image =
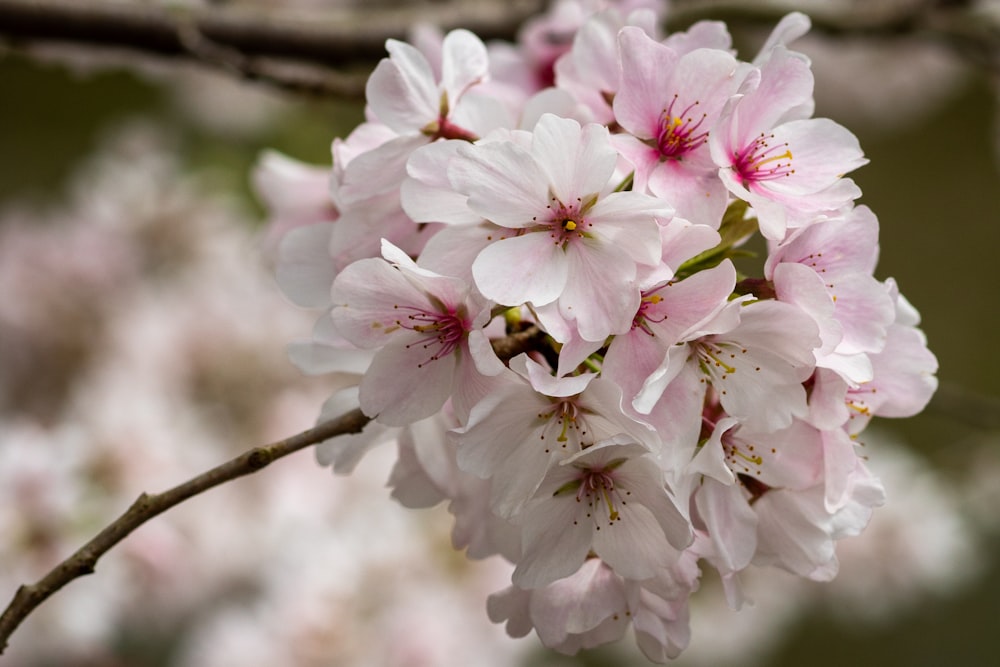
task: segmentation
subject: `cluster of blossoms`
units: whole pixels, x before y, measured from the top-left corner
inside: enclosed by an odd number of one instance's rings
[[[663,16],[649,3],[563,3],[525,29],[518,44],[485,45],[469,31],[418,35],[418,47],[392,40],[367,85],[367,121],[333,147],[333,177],[271,153],[258,168],[258,184],[285,230],[276,258],[279,284],[297,304],[326,309],[310,341],[292,345],[292,359],[308,373],[336,373],[337,391],[323,409],[323,419],[357,406],[374,420],[362,434],[333,439],[318,450],[321,462],[348,473],[368,448],[392,439],[400,450],[389,484],[402,504],[420,508],[446,500],[455,520],[453,543],[476,559],[499,553],[515,564],[511,586],[489,597],[488,615],[518,637],[534,629],[545,645],[568,653],[619,639],[631,625],[641,651],[654,662],[677,656],[689,642],[688,598],[698,585],[701,562],[718,570],[730,606],[744,603],[739,574],[752,565],[775,566],[815,581],[836,575],[835,541],[861,532],[885,494],[857,451],[857,437],[873,416],[904,417],[921,411],[935,389],[936,361],[917,326],[920,319],[891,280],[877,281],[878,221],[869,208],[854,205],[861,191],[845,174],[866,163],[854,134],[829,119],[815,118],[810,60],[789,46],[810,27],[801,13],[783,18],[752,62],[736,57],[725,25],[706,21],[665,37],[657,32]],[[760,274],[746,275],[732,261],[759,230],[767,247]]]

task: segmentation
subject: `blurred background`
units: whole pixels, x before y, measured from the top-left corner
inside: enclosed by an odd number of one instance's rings
[[[308,336],[316,314],[298,309],[279,296],[261,242],[267,218],[248,176],[263,149],[273,148],[306,162],[329,165],[331,139],[346,135],[364,116],[358,97],[296,92],[178,59],[143,57],[77,45],[37,43],[18,36],[0,48],[0,599],[5,605],[19,584],[35,580],[123,511],[141,491],[160,491],[256,445],[309,428],[328,393],[321,378],[304,378],[285,360],[284,345]],[[863,535],[840,542],[841,575],[831,584],[812,584],[778,572],[754,571],[746,583],[756,605],[732,613],[709,575],[692,601],[692,641],[678,665],[991,665],[1000,606],[1000,314],[994,275],[1000,243],[1000,144],[997,133],[998,55],[917,34],[891,36],[860,30],[823,30],[795,44],[814,59],[818,116],[829,116],[855,131],[872,163],[853,174],[881,223],[879,278],[893,277],[923,316],[923,328],[940,363],[941,390],[926,413],[906,421],[879,421],[862,435],[871,466],[884,480],[890,499]],[[451,549],[446,510],[406,511],[383,488],[395,453],[385,446],[369,455],[351,477],[335,477],[306,451],[186,503],[141,528],[102,559],[95,574],[73,582],[38,609],[13,636],[0,664],[20,667],[333,665],[614,666],[647,664],[628,641],[571,658],[547,652],[533,635],[514,641],[486,618],[485,598],[508,584],[510,567],[499,561],[471,562]],[[760,16],[721,3],[678,2],[677,28],[718,8],[747,58],[768,30]],[[834,17],[857,2],[797,3]],[[322,12],[336,1],[311,0],[295,10]],[[995,11],[997,3],[947,3]],[[440,2],[426,4],[428,17],[441,14]]]

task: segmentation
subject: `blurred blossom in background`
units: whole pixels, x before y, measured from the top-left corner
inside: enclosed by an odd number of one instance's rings
[[[119,515],[143,491],[161,491],[252,447],[311,427],[330,389],[321,379],[301,377],[283,354],[287,340],[308,337],[315,316],[279,296],[268,262],[268,231],[248,180],[262,147],[274,146],[300,160],[329,165],[329,142],[362,120],[360,104],[306,100],[209,72],[152,62],[125,71],[106,58],[51,49],[42,63],[0,53],[0,92],[18,91],[0,103],[0,142],[5,147],[0,193],[0,595],[5,605],[19,584],[35,580]],[[506,666],[647,664],[629,642],[570,658],[548,653],[533,635],[516,641],[485,616],[485,597],[508,584],[511,568],[500,560],[470,561],[450,547],[451,519],[445,510],[406,511],[383,488],[395,455],[390,446],[373,451],[350,477],[333,477],[305,451],[189,501],[139,529],[102,559],[95,574],[74,582],[40,607],[14,635],[2,663],[19,667],[153,665],[193,667],[288,665]],[[754,605],[736,613],[727,608],[717,580],[706,579],[692,601],[692,642],[677,665],[924,664],[986,664],[1000,607],[1000,439],[995,431],[934,411],[899,425],[883,422],[863,435],[870,466],[885,482],[889,500],[862,535],[839,543],[840,575],[830,584],[814,584],[776,571],[758,570],[744,582]],[[923,327],[941,363],[941,383],[987,396],[1000,396],[1000,365],[991,345],[998,327],[992,272],[1000,236],[991,82],[940,46],[917,42],[849,43],[811,35],[798,46],[813,58],[819,115],[831,116],[858,134],[871,163],[856,175],[882,226],[880,277],[896,276],[923,317]]]
[[[10,210],[0,227],[3,300],[3,437],[0,455],[4,595],[40,575],[91,536],[145,489],[164,489],[258,443],[308,428],[325,396],[325,388],[301,379],[280,354],[285,341],[307,329],[310,317],[282,302],[258,250],[251,217],[230,195],[208,191],[206,180],[184,175],[169,143],[154,124],[131,122],[115,129],[72,178],[66,202],[54,211]],[[442,665],[463,655],[467,663],[510,665],[525,645],[511,641],[480,612],[486,595],[510,576],[499,562],[474,567],[451,550],[445,513],[410,514],[392,502],[382,487],[390,460],[376,457],[353,477],[333,480],[305,454],[276,464],[270,473],[227,486],[140,529],[100,566],[100,574],[41,609],[12,646],[9,659],[25,664],[62,664],[295,665]],[[483,621],[455,634],[453,627],[480,617]]]

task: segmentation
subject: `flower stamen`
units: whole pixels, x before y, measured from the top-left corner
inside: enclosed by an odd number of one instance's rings
[[[417,333],[426,335],[413,342],[409,343],[404,347],[408,349],[418,345],[426,349],[436,348],[428,359],[418,364],[417,368],[421,368],[427,364],[447,356],[457,349],[468,332],[467,324],[457,313],[451,312],[445,313],[407,306],[402,309],[413,311],[401,319],[397,319],[392,330],[403,328]]]
[[[675,115],[673,109],[679,98],[675,94],[668,107],[664,109],[656,136],[656,145],[660,153],[662,160],[671,159],[679,160],[685,155],[695,150],[707,141],[709,135],[708,131],[698,131],[707,118],[707,114],[702,114],[696,121],[694,117],[687,115],[701,103],[696,101],[688,106],[682,111]]]
[[[790,176],[796,172],[792,167],[792,153],[787,142],[771,145],[770,141],[774,139],[774,134],[767,135],[763,133],[741,151],[734,153],[734,160],[733,167],[739,175],[745,188],[750,182],[776,179]]]

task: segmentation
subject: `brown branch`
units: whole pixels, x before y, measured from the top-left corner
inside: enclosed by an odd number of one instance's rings
[[[0,36],[17,47],[56,42],[138,51],[148,55],[187,59],[233,71],[247,78],[265,80],[284,87],[356,95],[363,93],[364,78],[373,63],[385,55],[384,43],[387,38],[405,39],[413,25],[423,22],[446,28],[467,27],[484,38],[512,38],[521,23],[544,7],[543,0],[443,0],[436,2],[410,2],[393,5],[338,7],[317,11],[272,11],[234,7],[169,7],[151,3],[66,0],[0,0]]]
[[[257,472],[279,458],[340,435],[360,432],[371,419],[356,409],[294,436],[266,445],[254,448],[163,493],[151,495],[144,493],[119,517],[72,555],[60,563],[34,585],[21,585],[0,618],[0,655],[5,650],[10,636],[30,613],[47,599],[74,579],[93,573],[98,559],[144,523],[190,498],[226,482]],[[535,325],[525,330],[490,342],[499,358],[506,362],[519,353],[527,351],[547,340],[546,335]]]
[[[1000,17],[979,7],[971,0],[889,0],[874,2],[863,0],[832,0],[823,4],[811,3],[808,9],[813,32],[832,37],[858,37],[872,39],[922,39],[945,46],[967,61],[989,72],[1000,73]],[[731,25],[752,26],[770,29],[787,13],[802,9],[796,0],[673,0],[668,18],[671,29],[682,29],[700,20],[708,19],[723,21]]]
[[[246,79],[263,81],[290,90],[361,99],[370,67],[383,55],[386,38],[405,38],[414,24],[425,22],[446,29],[468,27],[483,38],[513,38],[521,23],[547,6],[546,0],[427,0],[420,2],[361,3],[312,11],[266,10],[235,7],[168,7],[161,4],[104,0],[0,0],[0,37],[12,45],[26,47],[54,42],[100,47],[192,61],[220,69]],[[1000,27],[996,18],[977,12],[975,3],[964,0],[897,0],[882,2],[840,0],[810,7],[815,32],[836,36],[855,35],[873,38],[920,37],[944,44],[969,61],[990,71],[1000,72]],[[668,17],[671,28],[681,28],[701,19],[725,20],[736,25],[773,26],[782,15],[798,7],[793,0],[674,0]]]
[[[240,7],[171,7],[154,3],[97,0],[0,0],[0,38],[12,45],[27,47],[55,42],[132,51],[148,55],[189,60],[222,69],[243,78],[264,81],[286,89],[361,98],[370,66],[385,55],[384,43],[387,38],[405,38],[414,25],[423,21],[447,29],[466,26],[484,38],[513,38],[521,24],[549,4],[544,0],[428,0],[417,2],[364,3],[309,11],[265,10]],[[815,32],[828,35],[876,38],[915,37],[936,41],[988,71],[1000,72],[1000,21],[968,0],[896,0],[881,2],[833,0],[826,4],[809,7]],[[702,19],[724,20],[735,25],[773,26],[784,14],[799,7],[793,0],[674,0],[667,19],[674,30]]]
[[[370,419],[357,409],[292,437],[252,449],[233,459],[160,494],[141,494],[128,510],[72,555],[60,563],[34,585],[22,585],[0,617],[0,655],[6,648],[8,639],[26,617],[43,602],[71,581],[94,571],[98,559],[142,524],[180,503],[215,486],[258,471],[272,462],[289,454],[339,435],[360,432]]]
[[[829,34],[866,33],[881,36],[911,32],[917,29],[929,12],[934,11],[936,6],[951,4],[949,0],[893,0],[874,2],[863,0],[830,0],[823,4],[811,3],[806,11],[795,0],[673,0],[668,18],[670,24],[687,25],[705,19],[771,28],[785,15],[793,11],[804,11],[809,15],[814,30]]]
[[[548,339],[547,334],[534,324],[525,329],[508,335],[499,339],[491,339],[491,346],[498,357],[506,363],[519,354],[544,347]]]
[[[249,56],[266,56],[298,59],[320,65],[339,66],[370,63],[385,55],[384,43],[387,38],[404,38],[415,23],[426,22],[446,28],[467,27],[486,39],[513,35],[520,24],[543,7],[539,0],[451,0],[431,3],[411,2],[385,6],[332,7],[321,11],[273,11],[235,7],[223,8],[199,7],[180,8],[148,3],[66,0],[0,0],[0,31],[9,37],[33,40],[52,40],[131,48],[163,55],[189,55],[182,32],[193,29],[210,41]]]

